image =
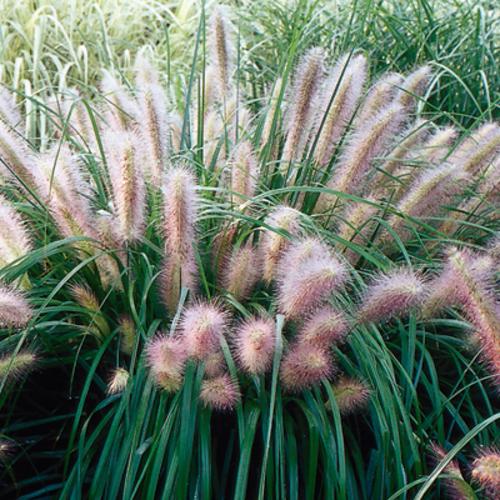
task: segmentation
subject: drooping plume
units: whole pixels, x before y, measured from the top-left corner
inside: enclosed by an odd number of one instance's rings
[[[316,48],[312,48],[303,56],[295,72],[290,94],[288,98],[288,107],[284,122],[286,133],[286,139],[281,159],[283,163],[281,167],[282,171],[286,172],[288,162],[296,160],[300,158],[304,150],[314,118],[314,102],[322,82],[324,70],[324,53],[322,49]]]
[[[228,373],[220,376],[206,379],[202,383],[200,394],[200,399],[204,404],[206,406],[218,411],[228,411],[234,408],[240,399],[240,392],[237,384]]]
[[[404,269],[396,269],[386,274],[380,274],[374,278],[364,293],[361,304],[357,313],[357,319],[358,323],[387,321],[395,317],[401,316],[406,314],[413,309],[421,305],[424,299],[425,288],[424,283],[421,277],[410,269],[402,268]]]
[[[335,290],[342,286],[348,276],[345,267],[333,253],[330,248],[320,241],[312,238],[307,238],[292,244],[282,256],[277,275],[278,279],[278,301],[279,309],[288,319],[294,319],[303,316],[328,299]]]
[[[25,222],[7,199],[0,195],[0,268],[1,268],[19,259],[24,256],[32,250],[32,246]]]
[[[174,392],[178,390],[182,384],[183,374],[187,357],[186,350],[182,339],[163,334],[159,334],[146,346],[146,353],[152,376],[154,380],[159,387],[167,392]]]
[[[358,379],[344,376],[342,376],[332,387],[336,402],[339,408],[340,412],[343,416],[354,413],[366,406],[368,402],[371,392],[366,383]]]
[[[15,290],[0,283],[0,328],[21,328],[27,325],[33,315],[31,307],[23,294]]]
[[[333,345],[343,341],[349,329],[348,321],[343,314],[330,306],[324,306],[315,310],[306,318],[301,326],[297,335],[297,341],[301,344],[313,345],[327,349]]]
[[[29,350],[24,349],[16,353],[0,354],[0,383],[6,376],[9,379],[14,380],[23,376],[34,368],[38,359],[35,353]]]
[[[142,139],[144,141],[145,171],[152,185],[156,187],[160,187],[169,159],[169,136],[168,101],[164,90],[159,80],[159,75],[151,63],[143,53],[138,53],[135,64],[138,108],[137,122],[141,125]]]
[[[328,378],[333,374],[334,368],[329,351],[317,346],[304,344],[294,344],[284,357],[281,366],[280,375],[281,381],[285,389],[291,392],[298,392],[317,384],[324,378]]]
[[[80,284],[73,284],[70,289],[72,297],[86,312],[89,316],[90,320],[89,330],[101,339],[106,337],[109,335],[110,331],[109,325],[101,310],[101,305],[97,297],[94,292],[89,286]]]
[[[194,250],[195,238],[195,229],[197,206],[196,186],[194,176],[185,167],[174,167],[167,173],[163,187],[164,201],[164,222],[166,241],[165,245],[166,253],[166,261],[163,276],[164,296],[167,307],[170,313],[175,313],[178,304],[181,287],[187,287],[193,292],[196,285],[196,263]]]
[[[258,317],[252,317],[237,327],[235,334],[235,342],[236,356],[242,368],[249,373],[254,374],[264,373],[271,365],[274,351],[275,341],[275,327],[274,323],[270,318]]]
[[[324,85],[317,100],[318,110],[315,118],[317,122],[315,128],[319,133],[313,159],[321,165],[327,165],[334,151],[355,111],[357,103],[361,95],[366,75],[366,57],[359,55],[349,60],[348,56],[344,56],[338,61]]]
[[[258,174],[258,165],[256,157],[250,142],[246,140],[241,142],[236,146],[230,166],[231,170],[231,190],[233,193],[234,199],[237,204],[243,204],[255,194],[256,185]]]
[[[137,333],[135,324],[132,318],[127,315],[123,315],[119,320],[120,344],[121,350],[128,355],[132,354],[136,344]]]
[[[187,355],[197,360],[204,360],[211,354],[215,352],[219,349],[221,337],[223,336],[227,325],[227,315],[218,305],[213,303],[200,302],[187,307],[184,311],[180,327],[180,333],[186,349]]]
[[[264,229],[261,235],[260,245],[259,245],[262,258],[263,274],[263,279],[266,283],[270,283],[275,277],[275,273],[280,257],[290,243],[288,235],[291,237],[298,236],[300,232],[300,212],[290,207],[284,206],[278,206],[271,212],[265,220],[265,224],[273,229]]]
[[[261,276],[260,258],[257,249],[249,242],[239,247],[234,249],[232,255],[224,265],[222,285],[225,289],[234,296],[237,301],[241,301],[248,298]]]
[[[130,376],[129,372],[125,368],[118,368],[114,369],[109,379],[107,389],[107,393],[110,395],[118,394],[124,391],[128,383]]]
[[[361,194],[365,188],[374,159],[382,155],[389,142],[400,129],[405,115],[401,106],[397,105],[392,105],[380,112],[371,120],[361,125],[350,138],[332,178],[326,186],[330,189],[350,194]],[[331,194],[321,193],[316,206],[316,212],[323,212],[329,209],[335,204],[337,197]]]
[[[107,164],[111,182],[113,206],[117,221],[115,232],[122,243],[133,243],[141,238],[144,230],[146,205],[145,186],[141,163],[143,159],[140,154],[139,137],[133,132],[123,130],[116,133],[108,133],[105,137],[105,143],[107,150]]]
[[[228,9],[224,6],[219,5],[215,9],[211,17],[211,28],[207,42],[209,49],[214,70],[213,75],[218,83],[214,87],[214,92],[219,102],[223,102],[227,97],[230,91],[232,74],[235,63],[235,55],[234,28],[229,17]]]

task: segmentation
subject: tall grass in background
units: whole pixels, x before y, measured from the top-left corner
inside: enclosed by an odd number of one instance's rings
[[[498,129],[494,88],[498,79],[493,52],[494,12],[488,3],[459,3],[445,9],[442,2],[246,3],[209,19],[203,10],[138,2],[136,14],[102,3],[103,23],[94,4],[78,3],[78,29],[58,10],[72,45],[37,35],[37,45],[58,55],[42,65],[32,49],[5,54],[4,81],[21,107],[16,110],[10,94],[2,93],[0,270],[1,478],[6,496],[32,498],[415,498],[494,498],[499,485],[494,472],[498,465],[498,339],[495,282],[498,277]],[[76,63],[71,54],[88,54],[88,70]],[[165,19],[190,19],[186,25],[163,25]]]

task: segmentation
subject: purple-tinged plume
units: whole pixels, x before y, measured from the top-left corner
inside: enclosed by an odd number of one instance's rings
[[[237,383],[227,374],[225,374],[220,376],[206,379],[202,383],[200,394],[200,399],[204,405],[218,411],[230,411],[236,406],[241,396]]]
[[[301,326],[297,335],[297,340],[299,344],[315,345],[326,349],[343,341],[349,329],[349,326],[346,317],[340,312],[329,306],[324,306],[313,311],[304,321]]]
[[[314,345],[300,344],[294,344],[285,355],[281,364],[280,377],[282,383],[285,389],[290,392],[298,392],[311,387],[320,383],[322,379],[332,376],[334,369],[331,357],[331,353],[325,349]]]
[[[195,178],[185,167],[173,167],[167,174],[163,185],[164,205],[164,223],[166,239],[165,247],[166,251],[166,260],[163,275],[164,298],[169,312],[173,313],[176,311],[182,287],[187,287],[193,292],[196,285],[196,263],[194,250],[195,240],[195,227],[197,211],[197,199]]]
[[[275,327],[274,323],[270,318],[258,317],[252,317],[238,326],[235,333],[235,342],[236,356],[241,367],[247,372],[253,374],[258,374],[263,373],[271,366],[274,351],[275,341]]]
[[[315,128],[319,133],[314,154],[314,158],[317,163],[324,166],[329,162],[333,153],[353,115],[362,92],[366,74],[366,57],[359,55],[349,60],[348,56],[344,56],[338,61],[324,85],[317,100],[318,112],[317,110]],[[331,99],[335,91],[335,96]]]
[[[107,163],[111,182],[113,206],[117,221],[115,232],[122,243],[132,243],[138,241],[143,236],[146,206],[145,185],[141,163],[143,159],[140,152],[139,138],[134,132],[122,131],[108,133],[105,137],[105,143],[107,150]]]
[[[365,407],[369,400],[371,392],[366,383],[358,379],[344,376],[342,376],[333,384],[332,389],[341,414],[344,416],[355,413]]]
[[[220,306],[214,303],[200,302],[189,306],[184,311],[180,327],[180,333],[185,345],[187,355],[197,360],[204,360],[211,354],[217,351],[220,346],[220,341],[227,327],[228,323],[227,315]]]
[[[288,167],[287,163],[299,159],[304,151],[314,119],[314,103],[322,82],[324,71],[324,53],[322,49],[318,48],[312,48],[303,56],[294,74],[292,87],[288,99],[288,107],[285,118],[284,123],[286,131],[286,139],[282,155],[282,170],[285,171]]]
[[[345,267],[333,253],[329,247],[320,241],[312,238],[307,238],[292,244],[283,255],[278,271],[278,300],[279,310],[289,319],[295,319],[303,316],[328,299],[336,289],[343,285],[347,277],[347,273]]]
[[[425,287],[422,278],[416,273],[409,269],[404,268],[402,269],[396,269],[386,274],[380,274],[374,278],[367,288],[363,296],[361,304],[357,313],[357,319],[358,323],[387,321],[395,317],[401,316],[406,314],[411,310],[421,305],[424,299]]]

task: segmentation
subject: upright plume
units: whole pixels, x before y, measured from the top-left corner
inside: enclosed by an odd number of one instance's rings
[[[227,7],[223,6],[217,6],[214,11],[211,17],[211,27],[207,43],[211,55],[211,59],[214,70],[212,76],[215,78],[217,83],[214,87],[214,93],[217,97],[218,101],[223,102],[229,95],[231,88],[230,84],[233,70],[235,65],[234,61],[235,57],[234,28],[230,20]]]
[[[147,161],[145,168],[149,179],[153,186],[159,187],[163,179],[163,175],[169,160],[169,145],[170,129],[167,108],[168,104],[165,92],[160,83],[158,73],[151,63],[143,53],[138,53],[135,63],[138,109],[137,121],[142,125],[141,130],[143,134],[145,161]]]
[[[393,104],[381,111],[366,123],[361,125],[351,136],[340,160],[339,164],[327,186],[331,189],[350,194],[361,194],[365,188],[374,159],[382,154],[395,133],[399,132],[405,116],[403,108],[399,105]],[[316,211],[321,212],[328,210],[335,204],[338,196],[322,193],[317,202]]]
[[[342,57],[334,67],[330,75],[324,84],[318,99],[318,111],[316,115],[316,128],[319,134],[314,155],[316,162],[325,166],[330,160],[334,150],[341,138],[354,113],[359,99],[363,90],[363,86],[366,76],[366,58],[362,55],[358,55],[349,60],[348,56]]]
[[[113,206],[118,225],[116,232],[119,239],[123,242],[131,243],[140,239],[144,229],[146,205],[144,178],[141,167],[142,158],[140,153],[139,138],[134,132],[123,130],[119,132],[109,133],[105,136],[105,144],[107,148],[107,162],[111,182]]]
[[[182,287],[188,287],[193,293],[196,284],[195,231],[197,208],[196,181],[193,175],[184,166],[177,166],[170,169],[166,175],[163,187],[164,201],[164,216],[166,260],[163,273],[164,297],[168,310],[172,314],[176,311]]]
[[[312,48],[303,56],[295,72],[291,89],[288,98],[288,107],[284,122],[286,133],[286,139],[281,160],[283,163],[281,169],[285,172],[288,167],[287,163],[299,159],[304,151],[314,119],[314,103],[322,83],[324,71],[324,53],[322,49],[318,48]]]

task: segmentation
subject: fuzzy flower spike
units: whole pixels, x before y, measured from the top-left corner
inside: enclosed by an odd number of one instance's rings
[[[345,282],[347,275],[345,267],[326,245],[319,240],[312,238],[306,238],[291,245],[282,257],[278,273],[278,303],[281,311],[288,319],[295,319],[303,316],[329,298],[333,292]]]
[[[196,282],[196,263],[194,251],[195,235],[195,226],[197,206],[196,185],[194,177],[185,167],[175,167],[170,169],[165,179],[163,188],[164,200],[164,223],[166,239],[166,261],[163,275],[164,297],[169,312],[173,314],[177,308],[181,287],[188,287],[193,293]]]
[[[357,321],[361,323],[373,321],[372,322],[386,321],[398,316],[405,314],[410,310],[418,306],[423,302],[425,289],[423,281],[416,273],[409,269],[398,269],[386,274],[381,274],[374,278],[372,282],[368,287],[365,293],[360,307],[357,314]]]
[[[227,315],[217,304],[204,302],[199,302],[186,308],[183,314],[180,329],[181,338],[183,339],[186,350],[188,356],[201,361],[206,360],[208,357],[219,349],[221,337],[224,333],[227,326]]]

